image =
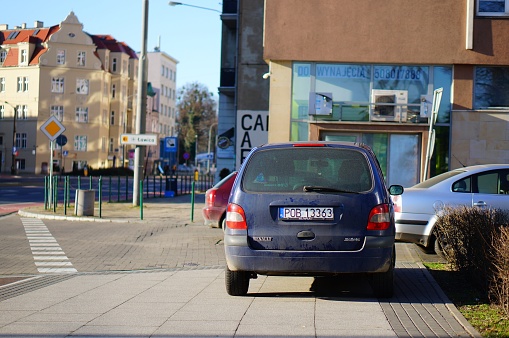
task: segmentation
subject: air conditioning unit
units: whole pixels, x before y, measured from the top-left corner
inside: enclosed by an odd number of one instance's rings
[[[402,121],[406,122],[407,115],[408,91],[404,90],[372,90],[371,120],[378,121],[392,121],[397,122]]]

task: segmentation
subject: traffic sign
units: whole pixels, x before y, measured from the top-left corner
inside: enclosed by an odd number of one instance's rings
[[[63,133],[66,129],[61,123],[55,116],[51,116],[41,127],[40,130],[51,140],[49,141],[54,141],[59,135]]]
[[[145,145],[157,145],[157,135],[155,134],[121,134],[121,144]]]
[[[58,136],[55,141],[60,147],[61,145],[61,147],[66,145],[68,140],[67,141],[67,137],[64,135],[62,134]]]
[[[62,153],[64,157],[67,157],[68,155],[68,150],[64,150]]]
[[[177,150],[177,138],[175,137],[165,137],[165,149],[164,147],[165,152],[176,152]]]

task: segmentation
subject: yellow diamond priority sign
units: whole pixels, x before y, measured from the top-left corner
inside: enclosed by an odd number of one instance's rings
[[[43,133],[51,140],[49,141],[53,141],[67,129],[61,124],[61,123],[55,116],[51,116],[40,128]]]

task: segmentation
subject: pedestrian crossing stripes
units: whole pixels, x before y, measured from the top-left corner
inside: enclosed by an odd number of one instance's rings
[[[54,273],[73,273],[77,272],[60,246],[57,241],[52,235],[43,222],[39,219],[21,218],[25,231],[33,256],[35,264],[39,273],[45,273],[49,274]]]

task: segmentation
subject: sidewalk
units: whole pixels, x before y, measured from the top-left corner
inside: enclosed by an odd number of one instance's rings
[[[395,294],[393,298],[384,300],[374,298],[366,281],[345,277],[332,283],[307,277],[269,277],[261,275],[251,282],[247,297],[232,297],[225,294],[223,265],[209,262],[194,251],[182,254],[195,256],[196,266],[146,270],[83,272],[59,275],[39,275],[0,288],[0,337],[19,335],[50,336],[94,336],[179,337],[183,336],[262,337],[286,336],[297,337],[480,337],[479,333],[468,323],[446,296],[422,263],[417,249],[413,244],[396,243],[397,259],[395,274]],[[72,207],[65,216],[61,205],[55,213],[42,207],[30,207],[19,211],[20,216],[44,219],[61,219],[100,222],[125,222],[138,229],[140,223],[156,226],[190,219],[194,213],[196,227],[185,227],[197,234],[203,232],[201,209],[204,204],[204,194],[196,194],[193,212],[190,194],[171,198],[154,198],[143,201],[143,220],[140,219],[140,208],[128,203],[103,203],[100,218],[97,203],[93,216],[76,217]],[[189,251],[188,244],[181,242],[176,247]],[[86,228],[104,228],[105,224],[98,224]]]
[[[187,215],[188,219],[202,219],[201,215],[205,197],[204,193],[196,193],[194,196],[194,210],[192,207],[192,195],[182,195],[174,197],[156,197],[143,200],[143,215],[139,206],[133,206],[132,201],[124,202],[102,202],[100,210],[97,200],[95,203],[93,216],[75,216],[74,202],[66,211],[62,203],[58,204],[55,212],[51,209],[45,210],[43,206],[30,207],[19,210],[18,214],[23,217],[32,217],[42,219],[53,219],[75,221],[108,222],[119,222],[130,223],[154,221],[158,221],[166,219],[170,212],[174,214]]]

